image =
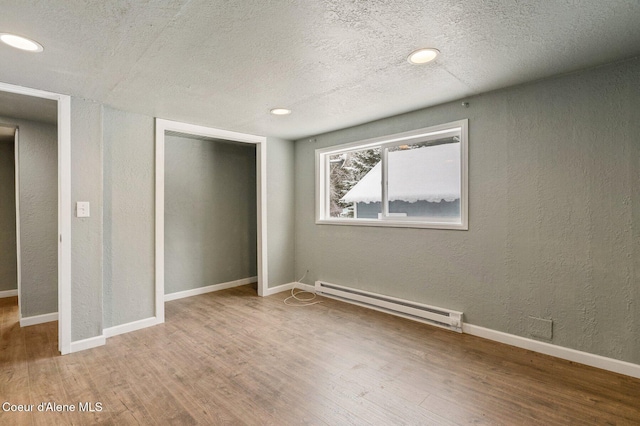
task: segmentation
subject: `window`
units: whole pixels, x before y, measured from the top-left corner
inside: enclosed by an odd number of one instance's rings
[[[456,122],[344,145],[316,150],[316,223],[325,224],[409,227],[452,229],[467,229],[467,159],[468,119]]]

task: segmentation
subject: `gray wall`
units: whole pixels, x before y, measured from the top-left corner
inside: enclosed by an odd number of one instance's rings
[[[640,199],[637,188],[640,181],[640,59],[634,60],[469,98],[469,109],[455,102],[394,117],[296,142],[296,274],[310,268],[309,282],[318,279],[465,312],[466,322],[529,338],[528,315],[554,319],[553,344],[640,364]],[[314,149],[458,120],[469,117],[469,163],[470,211],[468,231],[314,225]]]
[[[89,158],[85,166],[80,155],[72,158],[72,183],[73,201],[92,201],[92,220],[73,219],[73,232],[74,274],[83,268],[80,263],[86,261],[92,265],[73,278],[72,311],[73,342],[91,336],[99,330],[155,316],[155,236],[154,232],[155,196],[155,168],[154,121],[152,117],[120,111],[103,106],[101,115],[97,105],[85,100],[74,99],[72,103],[72,149],[87,150],[81,155]],[[269,138],[267,155],[270,159],[267,184],[269,236],[268,240],[269,286],[293,281],[293,251],[294,149],[293,142]],[[100,223],[98,212],[102,195],[102,234],[96,227]],[[102,322],[96,318],[101,309]],[[96,163],[101,155],[102,167]],[[99,190],[102,172],[102,194]],[[82,318],[86,323],[80,323],[76,318]],[[102,249],[102,263],[98,258]],[[102,281],[98,278],[102,267]],[[83,179],[91,180],[83,184]]]
[[[275,138],[268,138],[267,143],[267,223],[268,235],[267,240],[268,250],[268,275],[269,287],[290,283],[301,277],[294,277],[294,256],[295,188],[296,177],[295,172],[294,142]]]
[[[77,98],[72,98],[71,107],[71,183],[72,217],[71,221],[72,255],[71,275],[72,309],[72,342],[101,335],[102,331],[102,286],[103,260],[102,249],[103,245],[102,140],[102,108],[100,104]],[[78,218],[75,214],[75,205],[76,201],[89,201],[91,217],[87,218]]]
[[[22,318],[57,312],[58,291],[57,274],[57,230],[58,226],[57,203],[58,190],[57,185],[57,126],[43,123],[0,116],[0,122],[19,126],[19,141],[18,145],[19,165],[21,280],[20,300]]]
[[[16,228],[15,181],[15,162],[14,143],[0,141],[0,291],[13,290],[17,289]]]
[[[103,312],[105,328],[123,324],[155,316],[155,295],[154,248],[155,175],[154,122],[152,117],[124,112],[104,107],[103,112],[103,142],[104,204],[103,291],[104,303]]]
[[[165,137],[165,294],[173,293],[256,276],[257,272],[256,177],[256,146],[252,145],[172,136]]]
[[[72,211],[71,230],[72,341],[76,341],[102,334],[102,265],[103,261],[102,216],[102,106],[98,103],[72,97],[71,108],[71,192],[72,204],[68,207]],[[38,260],[24,267],[29,269],[23,277],[21,302],[23,317],[48,313],[57,311],[57,135],[56,126],[9,118],[0,118],[0,122],[20,125],[20,144],[27,144],[21,155],[21,174],[27,173],[26,179],[21,182],[26,202],[21,208],[23,216],[22,235],[34,235],[25,242],[32,258],[37,258],[37,251],[46,249],[45,262]],[[75,201],[89,201],[91,205],[91,218],[75,218]],[[41,240],[37,235],[43,226],[47,229],[47,237]],[[46,192],[45,202],[40,201],[33,191]],[[25,149],[43,134],[45,135],[35,148]],[[44,283],[49,283],[44,290],[38,287]],[[31,223],[37,230],[28,230]],[[25,211],[30,205],[33,212]],[[29,162],[33,160],[39,161],[34,165]],[[46,162],[44,167],[39,163]]]

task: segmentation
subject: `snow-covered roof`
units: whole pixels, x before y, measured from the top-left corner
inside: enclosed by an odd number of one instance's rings
[[[460,198],[460,143],[450,143],[424,148],[389,152],[388,156],[389,196],[389,201],[398,201],[415,202],[422,200],[433,202],[439,202],[443,200],[450,202]],[[381,163],[379,162],[341,199],[346,202],[381,202]]]

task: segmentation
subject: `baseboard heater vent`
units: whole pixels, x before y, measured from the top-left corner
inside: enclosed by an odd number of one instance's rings
[[[383,295],[345,287],[321,281],[315,281],[315,288],[316,293],[332,298],[355,304],[409,319],[426,323],[462,333],[463,322],[461,321],[464,313],[418,303]]]

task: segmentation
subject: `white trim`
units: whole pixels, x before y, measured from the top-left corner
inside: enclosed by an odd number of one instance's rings
[[[58,347],[62,355],[69,353],[71,349],[72,308],[71,303],[71,218],[72,214],[71,199],[71,114],[70,106],[72,99],[68,96],[58,95],[58,177],[59,181],[58,216],[59,241],[58,260],[58,284],[59,338]]]
[[[97,336],[73,342],[71,343],[70,352],[73,353],[93,348],[105,345],[106,343],[106,339],[104,335],[99,335],[101,336]]]
[[[268,288],[268,261],[267,256],[268,252],[267,247],[267,160],[267,141],[264,137],[262,142],[256,145],[256,153],[257,159],[256,163],[257,189],[257,236],[258,241],[257,256],[258,286],[257,291],[259,296],[265,296],[265,293]]]
[[[29,96],[42,98],[54,100],[59,100],[61,96],[65,97],[67,96],[51,92],[26,87],[5,83],[0,82],[0,91],[24,95]]]
[[[295,282],[294,285],[296,289],[298,289],[313,293],[316,293],[315,286],[299,282]]]
[[[15,192],[16,227],[16,249],[17,285],[16,296],[18,296],[18,309],[19,319],[22,316],[21,301],[20,295],[22,275],[21,270],[21,244],[20,211],[20,181],[19,174],[20,170],[19,165],[20,164],[19,157],[19,128],[15,127],[14,144],[14,152]]]
[[[164,289],[165,285],[164,272],[164,197],[164,176],[165,154],[165,137],[166,125],[162,120],[156,119],[155,139],[156,147],[155,155],[156,159],[155,170],[156,168],[155,181],[155,313],[158,323],[163,323],[165,318],[164,311]]]
[[[469,136],[468,119],[461,120],[461,160],[461,200],[460,209],[462,228],[459,229],[468,230],[469,224],[469,174],[468,172],[469,162],[468,158],[469,154]]]
[[[156,325],[162,323],[155,317],[150,317],[145,319],[135,321],[107,328],[103,330],[103,335],[107,338],[122,334],[131,332]]]
[[[203,287],[167,294],[163,297],[165,302],[189,297],[204,294],[221,290],[245,285],[255,283],[257,280],[257,276],[242,279],[224,283],[215,284]]]
[[[20,327],[25,327],[45,323],[49,322],[58,321],[59,317],[58,312],[53,312],[55,313],[51,313],[33,316],[20,319]]]
[[[410,228],[436,229],[457,230],[467,231],[469,226],[459,223],[437,222],[423,222],[407,220],[400,220],[386,219],[388,220],[376,219],[333,218],[329,219],[321,219],[316,221],[316,224],[321,225],[358,226],[381,227]],[[465,209],[461,208],[461,212]]]
[[[267,204],[266,181],[266,137],[240,133],[185,123],[156,118],[155,124],[156,160],[155,195],[155,311],[158,324],[164,322],[164,304],[165,300],[164,289],[165,285],[164,268],[164,211],[165,193],[164,189],[165,167],[165,132],[170,131],[218,139],[256,144],[257,198],[257,265],[258,295],[263,296],[266,288],[268,288],[267,259]]]
[[[210,127],[175,121],[158,118],[156,118],[156,126],[160,126],[163,130],[210,138],[222,139],[224,140],[258,144],[264,142],[265,137],[214,128]]]
[[[18,290],[16,289],[12,289],[14,290],[10,290],[0,291],[0,298],[6,298],[18,296]]]
[[[389,203],[388,199],[389,185],[389,167],[388,163],[389,159],[388,150],[389,143],[384,145],[380,146],[381,156],[381,166],[382,164],[381,177],[382,180],[381,185],[381,208],[381,214],[378,214],[378,220],[384,219],[388,219],[389,215]],[[354,218],[357,217],[354,210]],[[353,204],[357,206],[357,202]]]
[[[266,297],[267,296],[271,296],[271,295],[286,291],[291,290],[292,287],[298,283],[292,282],[290,283],[284,284],[269,288],[265,289],[265,290],[262,295],[262,296]]]
[[[463,326],[463,333],[472,335],[517,347],[590,366],[637,378],[640,378],[640,365],[598,355],[584,352],[552,344],[510,334],[466,323]]]
[[[59,313],[58,330],[58,349],[63,355],[70,352],[71,344],[71,228],[71,139],[70,123],[71,117],[70,105],[71,101],[70,96],[0,82],[0,91],[53,100],[57,101],[58,111],[57,125],[58,129],[58,273],[58,309]]]
[[[298,282],[294,282],[290,283],[284,284],[269,288],[267,288],[263,296],[269,296],[283,292],[291,290],[295,286],[294,288],[315,293],[315,288],[314,286]]]

